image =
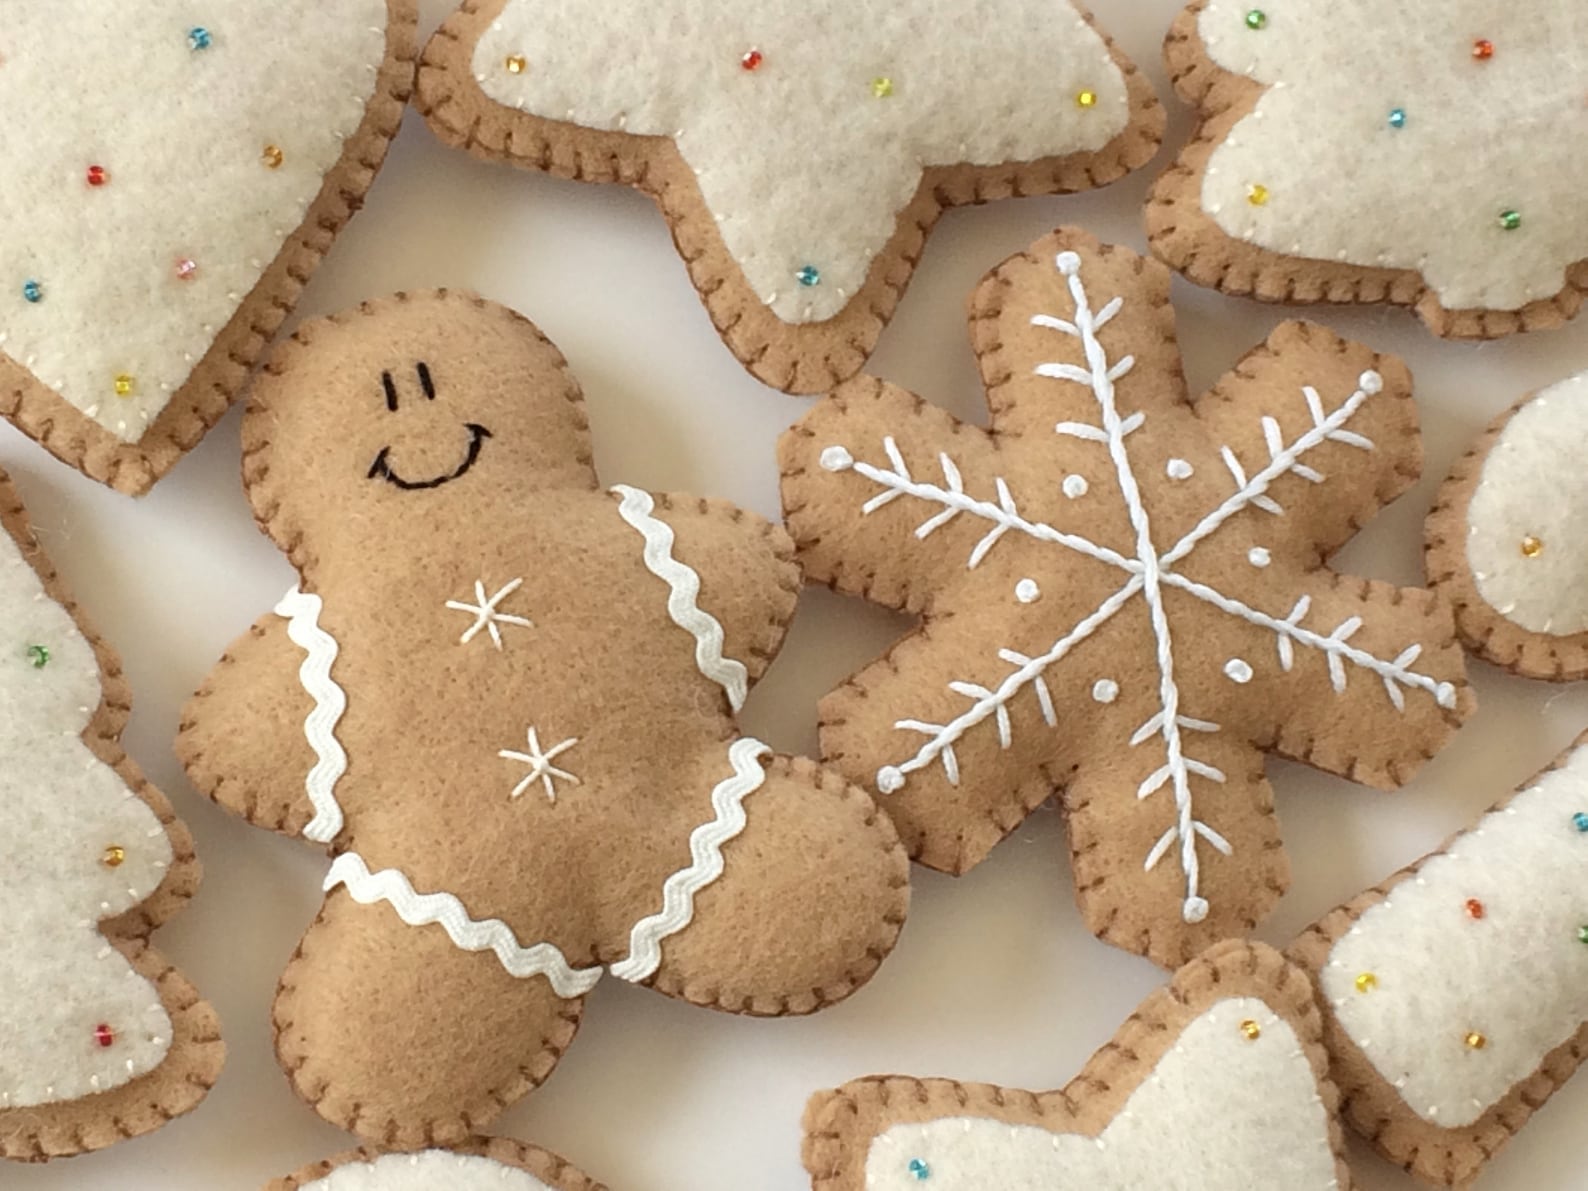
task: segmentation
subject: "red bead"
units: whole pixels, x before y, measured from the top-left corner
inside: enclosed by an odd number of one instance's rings
[[[741,64],[745,71],[756,71],[761,67],[764,61],[764,56],[759,49],[751,49],[742,56]]]
[[[1474,44],[1472,53],[1474,58],[1481,61],[1487,61],[1495,55],[1495,46],[1493,42],[1487,39],[1478,39]]]
[[[90,186],[97,187],[103,187],[108,181],[108,174],[104,167],[97,165],[92,165],[87,172],[87,181]]]
[[[94,1037],[97,1044],[102,1048],[110,1048],[116,1040],[114,1031],[109,1024],[101,1023],[94,1029]]]
[[[1484,903],[1476,899],[1469,899],[1465,904],[1466,911],[1468,916],[1475,920],[1480,920],[1484,918],[1486,914]]]

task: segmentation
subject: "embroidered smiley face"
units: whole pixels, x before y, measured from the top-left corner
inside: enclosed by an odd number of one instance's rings
[[[469,422],[462,425],[467,434],[467,444],[460,462],[449,471],[422,478],[416,478],[400,473],[391,462],[392,447],[389,443],[381,448],[368,472],[368,478],[382,480],[403,491],[418,491],[434,489],[464,477],[478,461],[485,441],[492,437],[491,431],[478,422]],[[434,403],[437,398],[437,389],[429,363],[421,360],[415,365],[414,372],[424,401]],[[403,399],[392,371],[382,372],[381,379],[387,411],[393,414],[401,413]]]

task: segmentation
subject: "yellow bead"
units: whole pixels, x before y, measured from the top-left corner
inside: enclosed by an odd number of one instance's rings
[[[1255,1041],[1259,1039],[1262,1032],[1261,1027],[1256,1021],[1248,1019],[1241,1023],[1240,1030],[1243,1036],[1249,1041]]]
[[[895,85],[892,79],[887,77],[878,77],[871,82],[871,92],[876,98],[883,99],[893,97],[895,90]]]
[[[114,391],[118,397],[128,397],[133,393],[136,387],[136,378],[128,374],[119,374],[114,381]]]
[[[1536,536],[1529,535],[1523,538],[1521,545],[1521,552],[1525,558],[1538,558],[1544,551],[1544,542]]]
[[[1076,97],[1077,104],[1082,108],[1089,109],[1095,107],[1098,102],[1098,97],[1097,93],[1091,90],[1082,90]]]
[[[278,169],[284,163],[284,152],[280,147],[274,144],[267,144],[262,151],[261,158],[263,164],[269,169]]]
[[[101,863],[104,867],[113,869],[120,867],[126,858],[125,849],[119,845],[112,845],[105,848],[101,858]]]
[[[1376,989],[1378,985],[1378,979],[1374,973],[1364,972],[1355,979],[1355,986],[1358,992],[1365,994]]]
[[[1467,1034],[1464,1040],[1466,1046],[1471,1049],[1476,1050],[1480,1050],[1486,1047],[1488,1040],[1484,1034],[1474,1031]]]
[[[517,75],[524,73],[528,65],[527,59],[522,55],[516,54],[508,57],[505,61],[505,68],[510,74]]]
[[[1271,192],[1265,185],[1258,183],[1249,186],[1247,192],[1248,201],[1251,205],[1260,207],[1268,204],[1271,198]]]

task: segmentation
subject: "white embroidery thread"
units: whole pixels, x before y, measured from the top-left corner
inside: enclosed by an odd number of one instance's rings
[[[1009,702],[1029,686],[1049,727],[1058,723],[1044,674],[1140,595],[1147,605],[1157,646],[1160,708],[1130,739],[1133,749],[1157,737],[1165,750],[1165,764],[1139,785],[1139,799],[1171,786],[1176,804],[1176,819],[1150,852],[1144,867],[1152,871],[1177,841],[1186,884],[1183,912],[1187,922],[1204,921],[1210,908],[1199,892],[1198,839],[1229,855],[1232,845],[1194,813],[1193,776],[1222,785],[1227,775],[1187,754],[1183,733],[1217,733],[1220,725],[1181,714],[1170,627],[1161,596],[1167,585],[1273,634],[1282,669],[1292,669],[1297,645],[1324,655],[1335,691],[1345,690],[1350,665],[1376,674],[1395,708],[1405,710],[1404,690],[1422,690],[1447,709],[1456,705],[1455,687],[1410,669],[1423,650],[1417,643],[1388,660],[1348,644],[1363,622],[1353,616],[1326,636],[1301,626],[1312,604],[1304,595],[1283,620],[1175,572],[1174,567],[1243,510],[1255,508],[1276,516],[1285,511],[1268,493],[1276,479],[1292,474],[1319,485],[1327,478],[1303,461],[1306,454],[1331,441],[1367,451],[1375,444],[1345,426],[1384,385],[1376,372],[1365,372],[1355,393],[1328,415],[1315,388],[1302,388],[1313,426],[1287,445],[1276,418],[1261,419],[1270,461],[1251,476],[1228,446],[1220,452],[1237,488],[1176,544],[1159,553],[1126,441],[1147,421],[1143,411],[1121,416],[1115,404],[1115,383],[1135,369],[1134,356],[1112,362],[1098,335],[1124,306],[1118,297],[1094,313],[1082,280],[1080,256],[1067,251],[1056,259],[1076,306],[1074,321],[1038,314],[1031,323],[1081,341],[1088,366],[1049,362],[1034,369],[1038,376],[1085,386],[1097,402],[1101,424],[1065,422],[1054,427],[1058,434],[1107,447],[1135,534],[1135,558],[1085,538],[1021,516],[1007,481],[995,476],[996,502],[967,495],[959,468],[945,452],[937,457],[944,485],[916,481],[892,436],[883,439],[888,468],[857,460],[845,446],[828,446],[820,456],[821,467],[832,472],[854,471],[882,489],[861,506],[866,516],[901,498],[913,498],[938,509],[915,530],[921,540],[962,515],[991,524],[967,561],[974,570],[1008,532],[1060,546],[1120,570],[1127,581],[1041,656],[1031,657],[1003,648],[998,657],[1015,668],[994,688],[964,680],[948,684],[951,691],[973,701],[969,709],[946,724],[903,719],[895,727],[929,737],[914,757],[879,769],[876,785],[885,795],[902,789],[910,774],[940,763],[950,784],[959,784],[959,766],[954,746],[971,728],[993,718],[1003,748],[1013,745]]]
[[[446,609],[464,612],[475,616],[476,620],[459,638],[459,645],[467,645],[482,629],[487,631],[498,651],[503,651],[503,638],[499,626],[503,624],[529,628],[534,628],[534,622],[527,618],[499,611],[499,605],[523,585],[522,577],[515,579],[488,598],[483,580],[477,580],[475,584],[476,603],[472,605],[462,601],[448,600],[445,605]]]
[[[654,515],[655,502],[648,493],[619,484],[610,490],[621,497],[619,511],[624,520],[644,537],[644,560],[648,569],[669,586],[668,611],[674,622],[695,638],[697,667],[705,677],[721,686],[734,713],[742,709],[748,694],[748,672],[744,664],[723,655],[724,632],[719,621],[697,604],[701,585],[699,574],[673,556],[675,537],[672,528]]]
[[[318,760],[305,778],[305,791],[316,813],[302,832],[307,839],[328,844],[342,831],[344,815],[335,795],[335,786],[347,768],[347,757],[334,731],[347,706],[346,695],[330,675],[339,650],[336,640],[318,624],[323,605],[319,596],[294,587],[273,610],[288,621],[288,637],[307,654],[298,671],[301,684],[315,704],[304,723],[305,735]]]
[[[556,758],[579,744],[578,738],[569,738],[545,750],[541,746],[536,728],[530,727],[527,733],[528,753],[501,749],[498,757],[529,765],[529,771],[512,790],[511,797],[515,801],[536,781],[542,781],[548,801],[556,803],[556,780],[562,780],[574,785],[580,785],[580,779],[573,774],[554,765]]]
[[[772,752],[767,746],[752,738],[741,738],[729,748],[729,759],[735,772],[716,786],[712,795],[715,819],[696,828],[689,839],[693,863],[668,879],[663,888],[663,910],[638,922],[631,930],[629,957],[609,968],[614,976],[629,982],[640,982],[652,976],[661,963],[661,941],[685,929],[693,919],[695,895],[718,879],[725,869],[722,847],[744,830],[747,820],[742,802],[765,782],[765,771],[759,760]]]
[[[459,899],[450,893],[419,894],[401,871],[390,869],[372,873],[360,855],[350,852],[336,858],[323,884],[325,893],[344,885],[354,900],[365,906],[383,901],[391,906],[403,921],[411,926],[440,925],[458,948],[471,952],[492,951],[510,975],[522,979],[544,975],[560,998],[573,999],[588,993],[602,977],[601,968],[574,969],[559,948],[544,941],[526,949],[520,944],[509,926],[499,919],[473,920]]]

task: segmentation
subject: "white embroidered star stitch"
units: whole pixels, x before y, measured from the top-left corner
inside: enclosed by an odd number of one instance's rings
[[[1217,734],[1221,725],[1189,713],[1176,674],[1176,641],[1163,595],[1172,590],[1271,634],[1280,671],[1292,672],[1299,648],[1323,655],[1334,692],[1344,693],[1353,671],[1363,671],[1380,681],[1393,708],[1404,712],[1408,690],[1426,694],[1447,710],[1457,707],[1456,686],[1413,668],[1424,647],[1415,643],[1386,658],[1350,644],[1365,622],[1355,615],[1324,631],[1305,626],[1313,599],[1303,593],[1284,613],[1266,612],[1186,574],[1182,566],[1240,512],[1253,508],[1279,518],[1285,511],[1269,491],[1280,477],[1294,476],[1322,485],[1328,478],[1303,460],[1326,442],[1372,452],[1375,443],[1346,427],[1366,403],[1385,387],[1377,371],[1364,372],[1354,393],[1332,413],[1312,386],[1301,389],[1311,425],[1288,444],[1277,419],[1265,415],[1261,424],[1269,460],[1251,474],[1228,445],[1220,452],[1235,490],[1167,548],[1157,544],[1127,439],[1145,425],[1147,413],[1120,414],[1114,385],[1135,368],[1134,356],[1113,361],[1097,336],[1124,307],[1118,297],[1095,312],[1082,280],[1080,255],[1066,251],[1056,258],[1076,307],[1073,321],[1038,314],[1031,325],[1079,340],[1087,366],[1053,362],[1036,367],[1037,376],[1086,387],[1096,402],[1098,421],[1057,423],[1055,433],[1103,448],[1127,510],[1135,544],[1127,553],[1021,515],[1015,495],[1002,477],[995,480],[996,500],[968,495],[960,468],[946,452],[937,456],[943,484],[918,481],[892,436],[882,440],[887,466],[857,460],[849,448],[834,444],[821,451],[820,465],[829,472],[855,472],[881,489],[862,506],[868,515],[899,499],[915,499],[935,510],[914,532],[922,540],[962,516],[983,520],[990,527],[969,555],[968,567],[977,568],[1010,533],[1087,557],[1116,570],[1122,585],[1038,656],[1002,649],[998,658],[1011,669],[997,682],[954,681],[949,689],[971,702],[967,711],[943,724],[903,718],[894,726],[928,738],[915,754],[876,772],[877,786],[885,795],[903,790],[911,774],[939,764],[951,786],[961,779],[955,744],[984,721],[993,720],[1005,750],[1013,740],[1012,700],[1030,688],[1049,728],[1060,722],[1045,674],[1140,599],[1156,644],[1158,708],[1129,738],[1130,749],[1156,742],[1164,761],[1138,785],[1138,800],[1171,789],[1175,803],[1175,819],[1146,855],[1144,869],[1153,871],[1176,845],[1185,880],[1183,914],[1186,923],[1203,922],[1211,909],[1199,889],[1199,840],[1228,855],[1232,844],[1196,811],[1193,777],[1219,787],[1229,780],[1223,770],[1194,756],[1193,734]],[[1225,671],[1229,681],[1244,685],[1254,674],[1248,661],[1236,658]],[[1095,700],[1110,704],[1119,694],[1117,683],[1103,679],[1092,689]]]
[[[530,770],[513,789],[511,796],[515,801],[536,781],[542,782],[548,801],[556,803],[556,781],[561,780],[574,785],[580,784],[580,779],[573,774],[554,765],[556,758],[579,744],[578,738],[569,738],[545,750],[541,746],[536,728],[530,727],[527,733],[527,753],[510,750],[501,750],[498,755],[503,759],[519,762],[530,766]]]
[[[529,628],[534,628],[534,622],[527,618],[498,611],[500,604],[522,586],[523,578],[516,578],[487,599],[484,580],[475,581],[475,604],[452,600],[446,602],[446,609],[469,613],[477,619],[459,638],[459,645],[466,645],[479,634],[482,629],[488,632],[497,650],[503,650],[503,640],[499,625],[503,624]]]

